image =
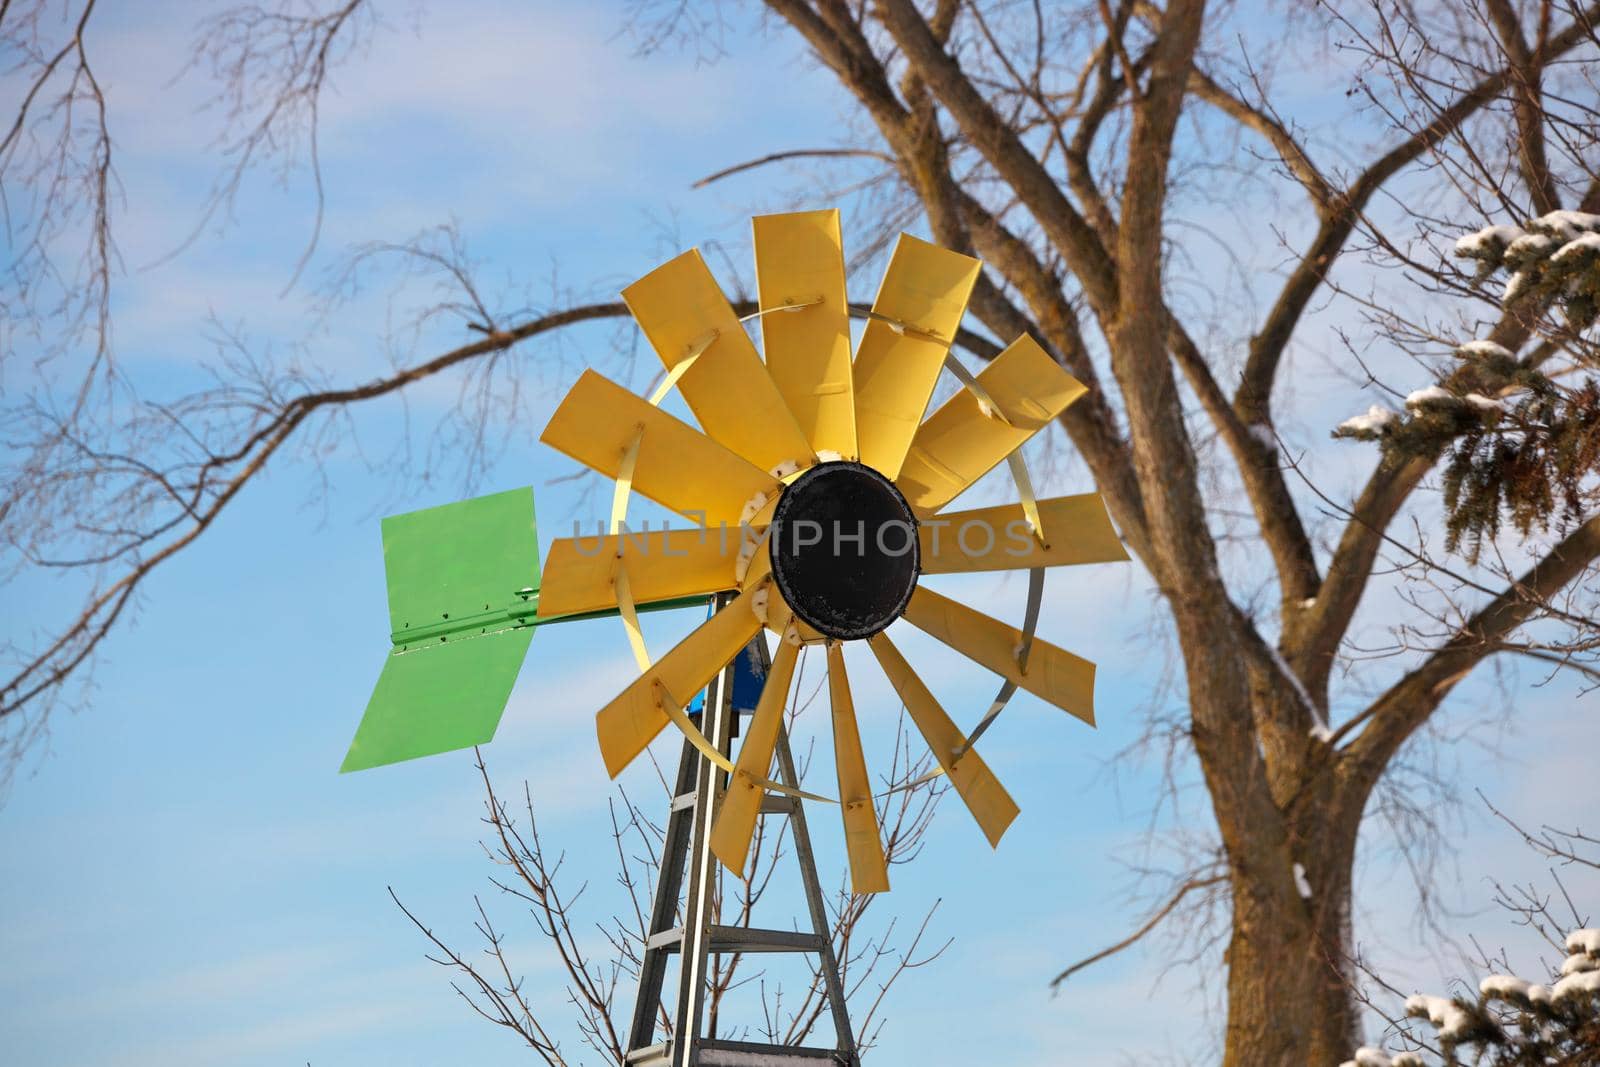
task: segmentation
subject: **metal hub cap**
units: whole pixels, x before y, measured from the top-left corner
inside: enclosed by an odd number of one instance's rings
[[[902,614],[914,590],[921,567],[916,518],[901,492],[879,472],[854,461],[822,463],[808,470],[785,489],[775,509],[771,535],[772,574],[785,601],[800,619],[827,637],[846,640],[869,637],[881,631]]]

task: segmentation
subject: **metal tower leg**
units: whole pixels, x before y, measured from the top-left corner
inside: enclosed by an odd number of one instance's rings
[[[810,918],[811,932],[720,926],[716,909],[717,867],[709,846],[712,822],[727,776],[685,742],[665,834],[654,904],[641,962],[640,986],[630,1030],[626,1061],[629,1067],[736,1067],[790,1062],[858,1067],[859,1061],[831,939],[831,931],[801,803],[792,797],[769,793],[761,809],[763,815],[784,815],[790,819],[795,853]],[[720,1040],[700,1034],[712,954],[801,951],[816,954],[838,1039],[833,1049]],[[731,749],[733,668],[728,668],[708,687],[703,728],[709,741],[727,755]],[[652,1044],[662,1005],[668,955],[682,952],[677,998],[671,1011],[672,1038]],[[785,785],[799,786],[786,730],[778,741],[778,777]],[[767,658],[764,639],[756,639],[763,664]],[[683,926],[675,925],[682,901]]]
[[[640,986],[629,1034],[628,1051],[641,1050],[651,1047],[659,1012],[669,953],[656,939],[673,931],[678,908],[691,833],[691,816],[689,808],[693,801],[696,769],[700,756],[692,745],[686,742],[683,748],[664,840],[647,938],[641,958]]]
[[[713,924],[716,920],[716,860],[710,848],[710,835],[722,773],[709,759],[697,758],[696,762],[695,791],[690,809],[692,813],[686,894],[684,901],[684,925],[681,932],[678,995],[673,1015],[673,1040],[670,1059],[671,1067],[694,1067],[697,1061],[695,1054],[703,1016]],[[707,689],[702,720],[707,739],[720,753],[730,753],[733,667],[722,671]]]
[[[793,844],[813,928],[819,936],[819,965],[837,1036],[838,1061],[848,1067],[856,1067],[859,1061],[831,935],[831,928],[811,846],[803,804],[798,798],[769,794],[763,806],[763,813],[779,811],[789,816]],[[799,783],[787,732],[784,728],[779,734],[777,750],[781,783],[797,789]]]

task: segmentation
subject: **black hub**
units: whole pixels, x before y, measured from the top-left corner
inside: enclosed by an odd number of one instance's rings
[[[916,585],[921,563],[916,518],[902,494],[879,472],[861,464],[847,461],[820,464],[806,471],[784,490],[774,511],[771,536],[772,573],[782,596],[800,619],[827,637],[850,640],[869,637],[881,631],[902,614]]]

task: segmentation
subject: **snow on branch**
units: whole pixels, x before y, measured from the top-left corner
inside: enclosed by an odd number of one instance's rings
[[[1372,405],[1366,413],[1354,416],[1339,424],[1333,433],[1333,437],[1348,437],[1366,440],[1375,440],[1390,430],[1404,418],[1400,413],[1381,405]]]
[[[1482,283],[1498,269],[1509,272],[1501,300],[1503,307],[1533,299],[1549,306],[1560,306],[1573,330],[1587,329],[1600,315],[1600,215],[1576,211],[1554,211],[1530,221],[1525,229],[1501,225],[1485,227],[1456,241],[1454,256],[1475,261],[1474,283]]]
[[[1575,929],[1565,940],[1569,956],[1559,967],[1560,978],[1549,986],[1511,974],[1491,974],[1478,982],[1478,1001],[1425,994],[1412,995],[1405,1002],[1405,1015],[1427,1021],[1434,1031],[1434,1040],[1445,1064],[1471,1063],[1502,1065],[1588,1063],[1600,1047],[1600,928]],[[1425,1067],[1427,1062],[1417,1050],[1390,1057],[1380,1048],[1363,1047],[1341,1067]],[[1412,1044],[1426,1044],[1402,1029],[1402,1036]]]
[[[1405,407],[1410,410],[1421,410],[1433,408],[1447,408],[1456,406],[1461,402],[1459,398],[1439,385],[1433,385],[1412,392],[1405,399]]]

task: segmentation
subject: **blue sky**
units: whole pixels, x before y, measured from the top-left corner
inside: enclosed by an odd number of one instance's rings
[[[421,452],[460,381],[445,379],[355,417],[363,450],[343,447],[322,458],[327,490],[302,457],[282,456],[197,545],[151,578],[138,613],[104,648],[90,709],[60,718],[0,812],[0,1047],[19,1065],[525,1063],[528,1053],[461,1005],[386,892],[390,886],[446,939],[473,949],[472,895],[484,894],[539,1002],[562,1014],[559,975],[524,914],[495,900],[478,840],[482,797],[468,752],[342,777],[335,773],[387,648],[378,516],[532,482],[546,541],[600,512],[561,477],[573,466],[535,441],[550,409],[584,364],[595,363],[642,389],[649,372],[616,356],[612,327],[593,327],[521,356],[530,393],[487,471],[468,487],[450,455],[397,475],[366,462],[408,440]],[[694,178],[764,152],[835,142],[848,109],[828,76],[809,67],[788,35],[734,22],[725,59],[705,66],[678,52],[635,56],[618,9],[487,4],[399,17],[338,75],[322,112],[327,224],[304,285],[283,294],[309,230],[306,176],[247,181],[234,216],[170,259],[214,179],[216,115],[198,109],[202,85],[181,71],[197,10],[177,5],[98,29],[126,198],[116,220],[128,273],[117,282],[117,345],[126,367],[155,396],[182,390],[205,358],[208,312],[346,382],[382,371],[393,352],[382,339],[415,291],[376,284],[322,318],[309,290],[353,243],[399,239],[454,218],[490,283],[548,304],[553,276],[581,297],[605,297],[685,245],[717,241],[737,270],[749,270],[747,216],[757,209],[827,206],[782,170],[692,192]],[[1163,670],[1150,586],[1134,565],[1057,571],[1041,634],[1101,665],[1097,732],[1022,694],[985,740],[985,754],[1023,809],[995,854],[955,802],[944,805],[927,848],[882,907],[913,921],[939,900],[932,933],[954,946],[892,993],[877,1065],[988,1058],[1095,1063],[1207,1060],[1208,997],[1158,942],[1085,974],[1052,998],[1045,983],[1059,967],[1116,939],[1142,917],[1124,865],[1141,862],[1155,769],[1116,757],[1137,735]],[[527,778],[547,840],[569,851],[573,885],[588,879],[587,919],[604,920],[616,900],[604,851],[610,788],[593,742],[592,715],[632,671],[620,625],[598,622],[540,630],[487,763],[506,793]],[[1594,797],[1584,764],[1592,734],[1573,687],[1511,679],[1517,711],[1457,749],[1445,772],[1530,819],[1570,824]],[[1360,934],[1399,979],[1436,984],[1449,953],[1418,948],[1404,876],[1377,836],[1364,864]],[[1540,879],[1541,866],[1472,807],[1454,827],[1460,932],[1515,946],[1510,925],[1487,905],[1487,876]],[[907,653],[961,721],[987,704],[993,681],[908,633]],[[5,635],[20,638],[72,605],[72,587],[27,576],[0,590]],[[873,668],[855,671],[870,757],[883,752],[895,705]],[[986,579],[940,585],[1006,618],[1021,616],[1022,582]],[[834,819],[813,817],[827,883],[842,871]],[[1279,427],[1326,452],[1324,419],[1303,407]],[[1045,494],[1090,489],[1081,467],[1065,462],[1045,478]],[[658,653],[694,618],[650,617],[646,633]],[[1489,688],[1466,686],[1447,724],[1462,727],[1481,709]],[[415,339],[419,353],[443,349],[454,335],[431,326]],[[1322,470],[1358,470],[1364,459],[1343,445]],[[624,779],[642,797],[651,784],[637,769]],[[1206,819],[1203,798],[1189,795],[1196,826]]]

